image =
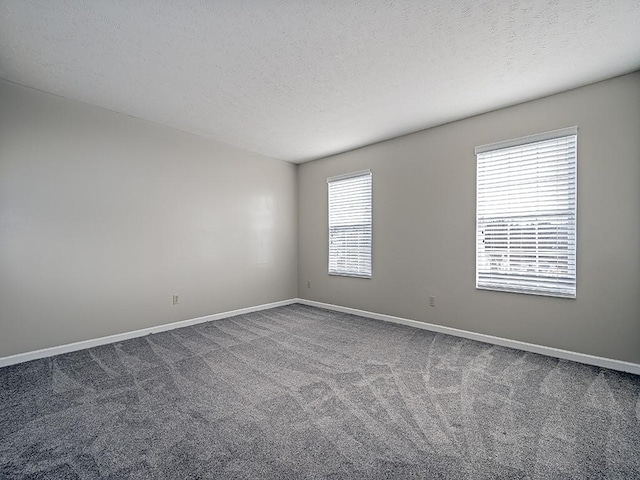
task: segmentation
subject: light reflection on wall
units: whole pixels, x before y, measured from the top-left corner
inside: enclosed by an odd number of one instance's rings
[[[262,195],[252,199],[249,203],[249,214],[250,224],[249,231],[250,237],[249,241],[251,262],[257,264],[268,264],[274,262],[274,245],[273,243],[276,211],[274,198],[268,195]]]

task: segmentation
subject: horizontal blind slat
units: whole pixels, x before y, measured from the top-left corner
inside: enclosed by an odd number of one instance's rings
[[[329,274],[367,277],[371,277],[371,243],[372,231],[371,227],[372,211],[371,172],[336,179],[327,179],[328,186],[329,214],[329,248],[328,270]]]
[[[576,166],[577,136],[573,134],[567,136],[484,151],[477,154],[476,229],[476,288],[575,297],[576,245]]]

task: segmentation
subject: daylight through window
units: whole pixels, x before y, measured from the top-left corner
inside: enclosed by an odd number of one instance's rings
[[[328,178],[328,205],[329,235],[328,250],[329,254],[328,267],[328,273],[334,275],[352,276],[370,278],[372,271],[371,253],[372,249],[372,176],[370,171],[365,171]]]
[[[476,148],[477,164],[476,253],[476,287],[482,289],[576,298],[576,183],[577,127],[570,128]]]

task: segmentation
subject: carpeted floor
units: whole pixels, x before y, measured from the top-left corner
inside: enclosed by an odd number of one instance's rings
[[[640,478],[640,377],[406,327],[299,305],[293,305],[199,325],[0,369],[0,479],[156,479],[457,478]]]

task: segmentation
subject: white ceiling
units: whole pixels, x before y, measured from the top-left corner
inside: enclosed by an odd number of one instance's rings
[[[640,0],[106,0],[0,0],[0,78],[146,119],[274,157],[298,163],[623,74],[640,68]]]

